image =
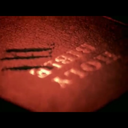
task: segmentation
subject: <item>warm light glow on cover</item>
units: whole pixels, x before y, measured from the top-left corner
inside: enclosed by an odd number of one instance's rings
[[[35,75],[35,73],[34,69],[32,69],[29,71],[31,75]]]
[[[51,74],[51,71],[50,71],[46,69],[41,68],[38,72],[37,70],[38,77],[40,78],[44,78],[48,75]]]
[[[71,84],[71,81],[67,79],[62,79],[58,77],[55,77],[53,80],[58,83],[59,83],[62,88],[65,88],[67,84]]]

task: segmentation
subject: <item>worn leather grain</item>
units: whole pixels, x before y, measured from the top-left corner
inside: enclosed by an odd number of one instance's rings
[[[128,28],[124,26],[114,22],[108,20],[100,16],[1,16],[0,19],[0,82],[0,96],[8,101],[12,102],[22,107],[32,111],[58,111],[56,112],[65,111],[84,111],[88,112],[97,110],[105,105],[111,101],[117,98],[122,94],[127,91],[128,85],[127,81],[128,77],[127,73],[128,55],[127,48],[128,50]],[[82,58],[64,66],[60,69],[57,70],[55,69],[52,74],[45,78],[41,79],[35,75],[31,75],[28,70],[16,70],[14,71],[10,70],[2,71],[3,68],[12,67],[16,67],[26,65],[36,66],[39,65],[43,66],[43,64],[49,60],[54,60],[58,56],[66,53],[67,51],[72,50],[84,43],[86,43],[96,48],[96,52],[89,54],[83,56]],[[73,67],[80,69],[80,63],[87,61],[91,59],[95,56],[102,54],[104,51],[108,51],[116,55],[120,55],[122,57],[120,59],[108,65],[104,65],[101,69],[90,73],[87,77],[81,79],[74,75],[71,77],[67,77],[75,82],[64,89],[60,88],[59,84],[51,81],[55,77],[60,77],[66,79],[68,78],[64,76],[64,72]],[[5,52],[8,49],[13,49],[36,48],[45,48],[43,47],[51,48],[54,43],[54,47],[52,50],[51,56],[44,58],[17,60],[1,60],[4,58],[14,56],[14,54]],[[49,54],[46,52],[34,53],[28,54],[30,53],[18,53],[18,55],[22,55],[24,56],[33,54],[39,56]]]

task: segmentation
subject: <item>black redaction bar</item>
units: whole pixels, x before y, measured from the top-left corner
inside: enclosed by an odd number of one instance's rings
[[[13,67],[3,68],[2,71],[11,70],[25,70],[36,69],[40,68],[53,69],[53,67],[47,66],[31,66],[23,65],[25,66]]]
[[[7,52],[38,52],[51,50],[53,48],[25,48],[23,49],[9,49],[5,51]]]

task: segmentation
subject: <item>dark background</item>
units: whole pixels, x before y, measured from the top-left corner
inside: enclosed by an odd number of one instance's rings
[[[124,94],[121,96],[121,97],[110,103],[104,107],[97,111],[98,112],[128,112],[128,92]],[[0,112],[30,112],[20,107],[13,104],[2,99],[0,99]],[[128,22],[128,16],[110,16],[108,17],[112,17],[112,18],[127,24]]]
[[[110,17],[117,20],[127,24],[128,22],[128,16],[108,16]]]

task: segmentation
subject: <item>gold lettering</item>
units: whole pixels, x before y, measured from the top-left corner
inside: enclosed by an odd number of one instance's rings
[[[32,75],[35,75],[35,71],[36,70],[32,69],[28,72]]]
[[[88,63],[83,63],[81,64],[81,68],[85,71],[92,71],[100,69],[102,65],[101,64],[101,63],[95,60],[91,60],[91,61],[86,62]]]
[[[63,55],[59,56],[56,58],[55,59],[56,62],[60,62],[64,64],[67,64],[75,60],[74,59],[74,58]]]
[[[66,52],[68,53],[75,56],[79,58],[80,57],[82,57],[82,54],[76,51],[72,50]]]
[[[64,73],[64,75],[69,76],[70,73],[72,73],[79,76],[80,78],[84,78],[85,74],[84,72],[80,71],[77,69],[72,68],[72,69],[69,70]]]
[[[44,65],[45,66],[49,66],[47,65],[51,66],[51,65],[55,67],[60,68],[62,67],[62,65],[55,63],[51,62],[53,61],[47,61],[49,62],[45,62]]]
[[[92,61],[88,61],[87,64],[91,65],[96,69],[94,70],[99,70],[101,67],[102,66],[101,63],[95,60],[90,60]]]
[[[95,48],[85,43],[86,44],[83,44],[80,46],[76,48],[76,50],[84,53],[89,53],[95,50]]]
[[[107,64],[111,63],[111,62],[116,60],[120,58],[120,56],[117,56],[106,51],[106,52],[103,53],[103,55],[100,55],[96,57],[96,59],[104,62]]]
[[[55,77],[53,80],[53,81],[58,83],[61,87],[61,88],[65,88],[66,86],[71,84],[72,82],[71,81],[67,79],[63,79],[58,77]]]
[[[92,46],[85,43],[81,45],[81,47],[85,47],[89,49],[91,51],[95,51],[95,47]]]
[[[40,78],[44,78],[52,73],[52,72],[46,69],[40,68],[38,72],[37,70],[38,77]]]

